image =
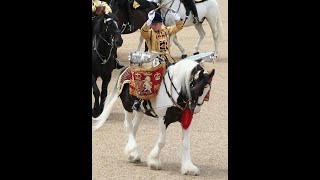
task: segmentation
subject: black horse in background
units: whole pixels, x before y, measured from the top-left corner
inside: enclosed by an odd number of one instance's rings
[[[118,20],[116,16],[112,13],[108,14],[103,14],[93,17],[92,22],[92,84],[93,92],[95,100],[94,102],[94,106],[92,110],[92,116],[97,117],[102,112],[104,105],[105,100],[107,96],[107,88],[110,81],[115,64],[116,53],[116,48],[121,46],[123,42],[120,31],[118,27]],[[101,94],[96,82],[99,76],[102,80]],[[100,104],[99,101],[99,96],[100,98]]]
[[[141,6],[136,9],[132,8],[132,4],[131,3],[132,13],[132,17],[129,17],[133,19],[134,27],[131,31],[127,25],[126,27],[127,21],[126,16],[126,12],[124,12],[128,9],[122,5],[124,3],[121,1],[129,1],[127,0],[111,0],[109,4],[112,10],[112,13],[116,15],[119,20],[119,21],[118,25],[120,29],[122,34],[129,34],[134,32],[141,28],[143,24],[147,21],[148,17],[148,13],[152,10],[157,8],[158,7],[156,3],[145,0],[142,6]],[[160,13],[160,10],[156,11]]]

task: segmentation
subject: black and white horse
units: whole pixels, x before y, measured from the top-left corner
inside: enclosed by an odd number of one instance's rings
[[[93,121],[93,130],[96,130],[102,126],[109,116],[115,103],[119,96],[122,100],[122,104],[125,110],[125,119],[124,123],[128,134],[128,142],[125,148],[125,154],[129,161],[133,162],[140,161],[141,154],[136,139],[136,133],[139,127],[139,125],[145,114],[150,116],[150,112],[148,107],[152,107],[153,111],[152,115],[157,117],[159,122],[159,137],[156,144],[148,156],[147,164],[152,169],[161,169],[160,152],[163,147],[164,147],[166,138],[166,130],[169,125],[174,122],[181,122],[183,134],[182,140],[181,169],[181,173],[184,174],[199,175],[199,169],[192,163],[190,155],[190,141],[189,136],[190,122],[185,121],[187,117],[185,115],[189,116],[189,120],[191,120],[193,114],[199,112],[204,102],[206,94],[210,91],[211,87],[210,83],[215,71],[207,72],[196,61],[186,60],[182,60],[168,67],[162,81],[157,95],[149,100],[143,100],[139,111],[132,110],[133,103],[136,98],[129,93],[129,83],[125,84],[120,94],[118,94],[118,89],[116,85],[111,95],[109,95],[104,108],[100,116],[95,119],[95,124]]]

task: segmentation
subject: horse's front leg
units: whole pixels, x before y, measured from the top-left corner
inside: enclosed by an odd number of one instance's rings
[[[161,169],[161,164],[160,157],[159,159],[161,149],[164,147],[166,138],[166,126],[164,122],[164,117],[160,117],[158,118],[159,122],[159,137],[157,142],[152,150],[148,156],[148,160],[147,163],[150,168],[156,170]]]
[[[195,46],[195,48],[193,52],[194,55],[199,54],[200,43],[201,43],[204,38],[206,34],[201,23],[196,23],[198,24],[194,25],[197,31],[198,31],[199,37],[199,38]]]
[[[99,102],[100,91],[99,89],[96,82],[97,79],[98,78],[93,75],[92,76],[92,82],[93,94],[95,99],[94,104],[94,106],[92,110],[92,116],[94,117],[98,117],[99,113],[100,115]]]
[[[181,173],[185,175],[188,174],[194,175],[198,175],[200,172],[198,168],[192,163],[190,153],[190,135],[189,131],[190,129],[190,125],[188,129],[182,129],[182,137],[183,135],[182,142],[182,148],[181,165]]]
[[[135,112],[134,113],[124,110],[125,114],[125,118],[124,125],[127,131],[128,135],[128,142],[125,148],[125,155],[131,163],[132,162],[139,162],[140,160],[141,154],[140,150],[136,141],[136,133],[140,124],[140,122],[144,116],[144,114],[143,113]],[[134,114],[135,114],[134,118],[132,121],[133,115]]]
[[[100,106],[100,110],[99,114],[102,113],[104,107],[104,103],[106,99],[107,95],[107,91],[108,85],[111,79],[111,75],[112,75],[111,73],[107,73],[102,79],[101,95],[100,99],[101,97]]]

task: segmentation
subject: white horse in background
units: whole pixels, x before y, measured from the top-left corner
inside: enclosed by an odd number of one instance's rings
[[[180,0],[151,0],[154,2],[160,4],[161,13],[164,17],[164,22],[166,26],[170,26],[175,24],[174,20],[166,16],[169,10],[172,9],[177,12],[180,16],[185,22],[184,27],[188,27],[194,25],[199,34],[199,38],[196,44],[194,49],[193,54],[199,54],[200,43],[201,43],[206,34],[203,28],[202,24],[205,19],[207,20],[210,26],[213,36],[215,52],[215,55],[218,56],[218,52],[219,42],[222,42],[223,38],[223,27],[218,2],[215,0],[207,0],[200,3],[196,3],[196,7],[198,12],[200,23],[194,24],[193,21],[192,12],[191,10],[189,16],[186,16],[186,10],[183,4]],[[181,58],[187,57],[185,50],[182,46],[177,39],[177,33],[171,37],[170,42],[174,42],[180,50],[182,54]],[[138,50],[139,51],[144,40],[140,35]]]

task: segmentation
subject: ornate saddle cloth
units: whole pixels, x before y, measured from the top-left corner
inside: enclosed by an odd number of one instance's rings
[[[129,58],[130,64],[129,68],[131,72],[130,87],[130,94],[134,95],[140,99],[148,99],[153,97],[157,94],[164,75],[166,71],[166,63],[164,58],[160,57],[160,55],[155,53],[141,52],[137,51],[137,52],[130,53]]]
[[[120,95],[122,91],[124,84],[129,83],[130,83],[131,73],[130,68],[128,68],[124,70],[121,74],[118,80],[117,85],[118,95]]]

